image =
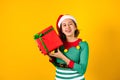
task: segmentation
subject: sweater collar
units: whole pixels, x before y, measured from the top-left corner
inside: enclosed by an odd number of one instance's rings
[[[75,47],[79,45],[79,42],[83,41],[79,38],[75,41],[71,42],[64,41],[63,44],[65,49],[68,49],[72,47]]]

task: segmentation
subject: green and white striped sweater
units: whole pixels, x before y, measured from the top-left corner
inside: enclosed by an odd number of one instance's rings
[[[58,67],[54,64],[56,63],[53,64],[56,66],[56,75],[55,80],[85,80],[84,75],[84,74],[86,71],[87,66],[88,62],[89,50],[88,45],[86,41],[81,41],[81,43],[80,41],[76,47],[74,47],[74,46],[65,51],[65,48],[63,47],[60,48],[60,50],[65,56],[69,58],[69,59],[74,61],[74,65],[73,68],[64,68]],[[56,62],[59,63],[64,64],[66,63],[62,60],[58,58],[56,58]]]
[[[58,80],[84,80],[84,75],[81,76],[78,71],[73,70],[69,69],[70,70],[66,69],[67,70],[63,69],[65,70],[58,68],[56,68],[56,75],[55,79]]]

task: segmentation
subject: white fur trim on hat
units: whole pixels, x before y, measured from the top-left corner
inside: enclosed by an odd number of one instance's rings
[[[61,17],[58,23],[58,27],[60,28],[60,24],[61,24],[63,20],[68,19],[68,18],[71,19],[76,22],[76,20],[73,16],[69,15],[65,15]]]

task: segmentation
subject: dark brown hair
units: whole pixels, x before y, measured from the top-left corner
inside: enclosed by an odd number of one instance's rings
[[[66,37],[64,33],[62,31],[62,24],[60,24],[60,26],[59,35],[62,41],[66,41]],[[75,33],[75,37],[78,37],[79,33],[80,33],[78,29],[75,30],[74,35]],[[73,20],[72,20],[75,25],[76,29],[78,27],[77,26],[76,22]]]

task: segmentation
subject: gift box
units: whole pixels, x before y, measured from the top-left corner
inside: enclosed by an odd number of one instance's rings
[[[50,26],[40,32],[34,35],[34,39],[35,39],[38,45],[38,47],[44,55],[45,55],[50,52],[58,48],[62,45],[63,45],[62,41],[61,40],[55,31],[53,27],[54,26]]]

